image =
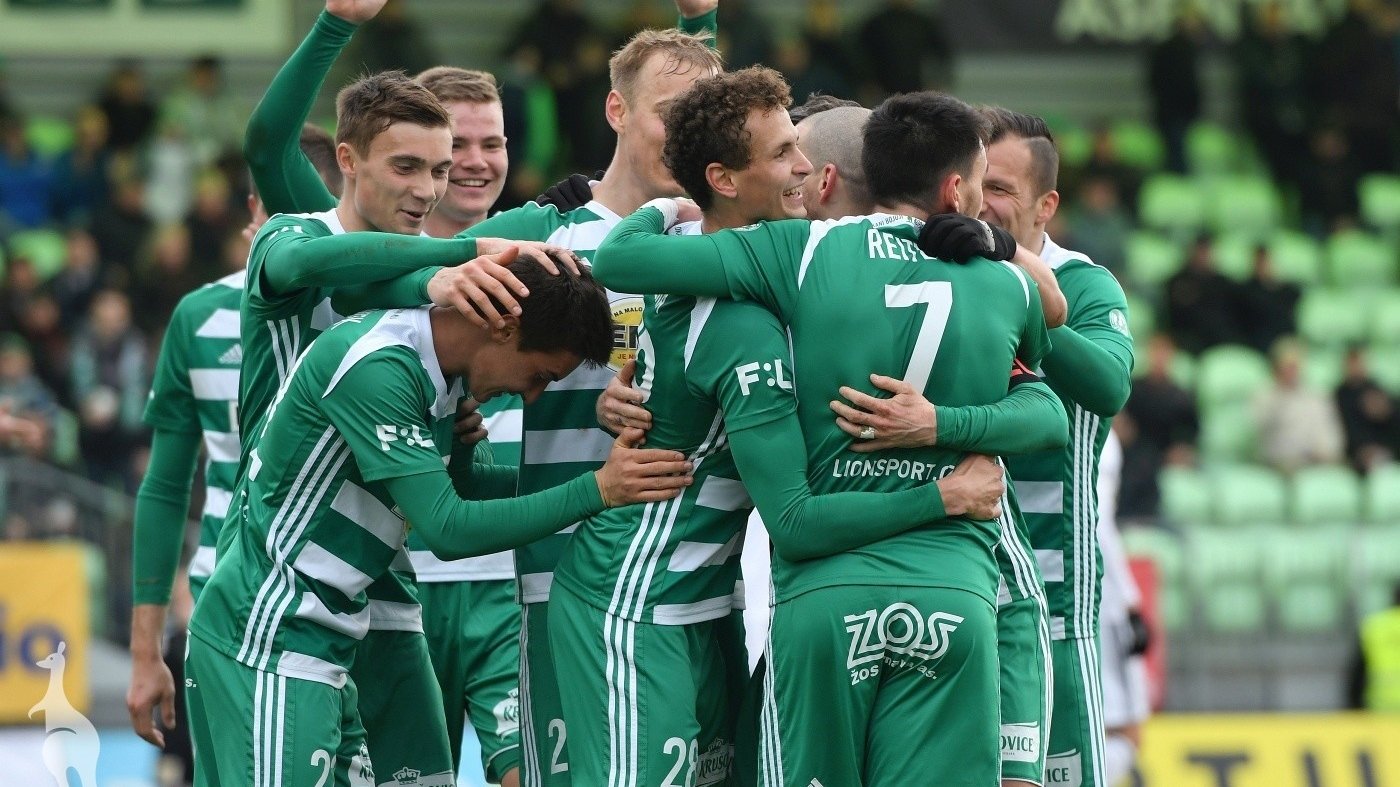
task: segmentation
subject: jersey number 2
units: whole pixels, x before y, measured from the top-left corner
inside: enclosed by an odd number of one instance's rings
[[[898,285],[885,285],[886,306],[890,308],[912,307],[918,304],[927,304],[927,309],[921,323],[903,380],[920,393],[924,392],[948,322],[953,302],[952,283],[943,281]]]

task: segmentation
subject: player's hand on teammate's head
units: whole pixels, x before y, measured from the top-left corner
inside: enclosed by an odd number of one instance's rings
[[[830,407],[836,414],[839,428],[854,439],[851,450],[864,453],[893,448],[926,447],[937,443],[937,418],[935,406],[908,383],[899,379],[872,373],[870,379],[876,388],[895,394],[890,398],[878,398],[848,386],[839,387],[839,394],[850,403],[837,400],[830,401]]]
[[[354,24],[361,24],[375,17],[383,8],[388,0],[326,0],[326,10],[331,14]]]
[[[643,405],[643,392],[632,387],[636,366],[635,359],[626,363],[619,372],[610,382],[597,401],[596,412],[599,424],[608,431],[616,434],[627,428],[649,429],[652,424],[652,415]]]
[[[575,275],[580,275],[579,259],[573,251],[563,246],[535,241],[512,240],[499,238],[476,238],[477,254],[486,255],[499,254],[510,248],[516,248],[519,254],[538,263],[553,275],[559,275],[561,269],[567,269]]]
[[[604,503],[610,507],[614,507],[642,502],[656,502],[674,498],[692,483],[692,465],[681,453],[669,450],[637,448],[644,442],[645,434],[641,429],[624,429],[616,441],[605,464],[594,473]]]
[[[977,257],[995,260],[1010,260],[1016,253],[1017,244],[1010,232],[982,220],[956,213],[944,213],[930,216],[919,232],[918,245],[926,253],[936,258],[962,263]]]
[[[454,436],[464,445],[472,446],[487,438],[488,433],[483,423],[483,417],[479,411],[480,403],[470,396],[462,398],[459,402],[457,412],[454,418],[453,431]]]
[[[1004,469],[995,459],[981,454],[970,454],[948,475],[937,482],[942,495],[946,514],[950,516],[962,516],[982,520],[991,520],[999,518],[1002,512],[1001,502],[1006,490]]]
[[[547,189],[533,200],[541,206],[555,206],[562,214],[587,204],[593,199],[590,177],[576,173],[560,181]]]
[[[522,312],[518,299],[528,295],[528,290],[507,267],[520,253],[516,247],[507,247],[495,254],[486,254],[457,266],[440,268],[430,280],[427,287],[428,298],[435,305],[454,308],[479,327],[498,328],[506,326],[506,314],[517,316]]]

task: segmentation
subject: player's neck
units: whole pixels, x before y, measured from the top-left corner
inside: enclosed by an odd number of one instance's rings
[[[424,232],[432,238],[451,238],[486,219],[486,214],[473,216],[466,219],[454,218],[439,210],[436,209],[429,213],[424,222]]]
[[[445,377],[467,377],[470,356],[483,339],[470,323],[459,313],[453,309],[445,307],[435,307],[428,311],[434,350],[440,367]]]
[[[877,213],[906,216],[923,221],[927,220],[932,213],[926,209],[911,203],[897,202],[892,202],[887,204],[876,204],[873,210]]]
[[[592,190],[593,199],[619,216],[627,216],[651,199],[661,195],[650,194],[642,179],[625,164],[620,146],[602,179]]]
[[[347,180],[344,191],[335,211],[342,226],[346,232],[372,231],[377,229],[361,216],[354,206],[354,193],[351,182]]]
[[[1044,246],[1046,235],[1044,225],[1034,226],[1028,237],[1022,238],[1017,238],[1018,244],[1032,252],[1037,256],[1041,256],[1044,250]]]
[[[702,212],[702,218],[701,229],[703,233],[709,233],[725,229],[731,229],[746,226],[755,222],[748,217],[741,214],[737,205],[723,200],[716,200],[709,209]]]

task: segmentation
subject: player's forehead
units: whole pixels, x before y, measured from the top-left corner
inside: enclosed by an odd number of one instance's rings
[[[472,139],[504,136],[504,126],[503,109],[500,102],[482,102],[454,101],[443,104],[452,119],[453,128],[452,133],[454,137]]]
[[[749,110],[744,126],[749,139],[750,152],[756,155],[775,152],[784,145],[798,143],[798,134],[785,109],[766,109],[754,107]]]
[[[1031,152],[1026,140],[1018,137],[1006,137],[985,148],[986,166],[989,178],[1024,180],[1029,179],[1031,167]]]
[[[371,158],[421,159],[432,166],[451,157],[452,131],[446,127],[429,127],[407,122],[394,122],[372,138],[369,145],[369,154]]]
[[[648,106],[663,103],[673,99],[690,88],[697,80],[717,74],[717,70],[680,59],[675,53],[664,50],[657,50],[648,55],[638,73],[635,89],[636,99],[641,106]]]

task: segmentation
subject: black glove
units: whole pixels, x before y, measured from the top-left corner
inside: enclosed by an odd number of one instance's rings
[[[1134,609],[1128,612],[1128,619],[1132,634],[1129,650],[1129,655],[1137,656],[1144,654],[1150,646],[1152,637],[1150,629],[1145,619],[1138,610]]]
[[[933,257],[963,263],[975,257],[982,257],[993,260],[1010,260],[1015,254],[1017,245],[1013,236],[1006,230],[978,219],[955,213],[945,213],[931,216],[920,230],[918,244],[923,251]]]
[[[593,199],[589,177],[581,174],[574,174],[552,186],[533,200],[541,206],[554,206],[562,213],[581,207]]]

